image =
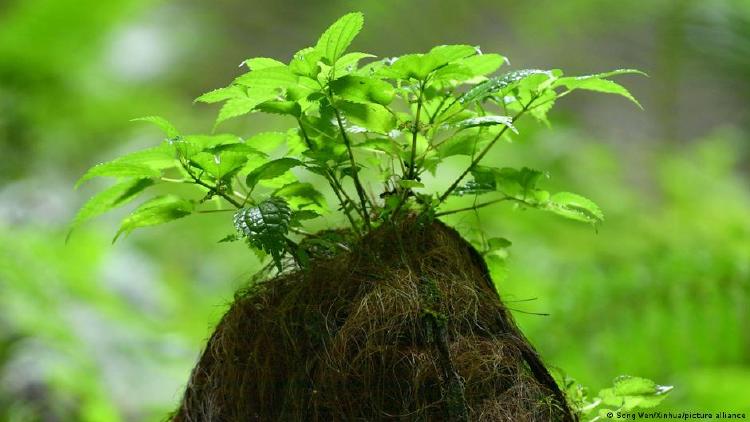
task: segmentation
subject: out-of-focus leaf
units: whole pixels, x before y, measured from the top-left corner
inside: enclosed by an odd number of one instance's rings
[[[114,238],[113,242],[117,240],[122,234],[128,234],[137,228],[162,224],[177,219],[184,217],[192,213],[194,209],[194,203],[179,197],[172,195],[166,195],[154,198],[142,204],[131,214],[123,220],[120,228]]]
[[[602,389],[599,393],[599,397],[605,405],[612,406],[624,411],[628,411],[637,408],[649,408],[657,406],[667,397],[667,393],[672,390],[672,386],[661,386],[648,379],[637,377],[625,376],[621,376],[615,379],[613,388]]]

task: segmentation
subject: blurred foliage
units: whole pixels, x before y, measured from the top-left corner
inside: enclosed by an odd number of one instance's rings
[[[632,111],[626,101],[586,96],[560,102],[552,129],[524,129],[520,147],[498,149],[487,161],[549,169],[551,188],[568,187],[597,201],[608,216],[598,232],[534,212],[508,208],[450,219],[469,235],[511,239],[506,275],[497,266],[499,286],[526,332],[550,363],[595,391],[609,387],[617,374],[634,374],[676,387],[660,409],[750,411],[750,268],[749,117],[748,62],[750,9],[744,0],[626,2],[589,0],[526,2],[414,2],[374,1],[307,3],[224,0],[218,2],[121,0],[11,0],[0,6],[0,275],[0,421],[61,420],[104,421],[159,419],[175,405],[203,342],[237,288],[257,269],[257,260],[240,245],[216,244],[230,223],[221,215],[206,216],[203,224],[174,223],[110,247],[113,218],[79,231],[64,245],[65,226],[95,185],[72,191],[73,181],[90,165],[149,144],[141,128],[127,120],[159,111],[190,131],[209,129],[214,113],[188,105],[193,98],[237,75],[238,69],[223,65],[262,55],[287,57],[335,18],[355,7],[368,15],[368,29],[354,47],[379,54],[424,50],[435,44],[471,42],[514,58],[514,68],[560,66],[578,74],[620,67],[640,67],[652,76],[632,88],[647,112]],[[247,134],[276,127],[277,120],[226,122],[230,130]],[[546,318],[524,312],[551,313]]]

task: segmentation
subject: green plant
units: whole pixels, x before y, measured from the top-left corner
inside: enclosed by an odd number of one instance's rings
[[[308,245],[328,242],[324,236],[311,243],[307,223],[325,214],[337,213],[347,220],[352,233],[359,237],[384,224],[396,224],[414,216],[427,220],[507,202],[520,207],[534,208],[595,225],[605,218],[595,202],[571,192],[550,193],[539,186],[546,174],[536,169],[491,166],[481,162],[498,143],[511,141],[519,119],[527,115],[544,124],[555,101],[579,89],[620,95],[639,105],[626,88],[609,79],[618,75],[643,73],[632,68],[576,77],[564,76],[561,70],[528,69],[499,73],[508,60],[498,54],[485,54],[471,45],[440,45],[426,53],[376,60],[370,54],[346,51],[363,26],[363,15],[351,12],[329,27],[313,47],[301,49],[287,64],[270,58],[251,58],[243,63],[251,70],[235,79],[230,85],[201,95],[196,102],[222,103],[214,129],[228,119],[256,113],[270,113],[287,117],[293,126],[284,132],[264,132],[245,138],[232,134],[184,135],[163,117],[137,119],[158,125],[167,137],[161,144],[93,167],[77,183],[101,176],[115,177],[119,182],[88,200],[72,223],[73,228],[91,218],[129,202],[157,184],[180,184],[195,187],[192,191],[152,197],[125,218],[114,239],[136,229],[203,213],[232,212],[236,232],[221,241],[245,240],[257,253],[270,256],[279,272],[288,264],[304,268],[312,255]],[[467,163],[442,190],[428,182],[448,158],[462,156]],[[500,255],[511,242],[498,238],[483,241],[485,256]],[[446,207],[454,196],[483,197],[468,207]],[[317,189],[325,181],[336,206],[329,206],[327,196]]]
[[[624,418],[622,414],[641,408],[652,408],[659,405],[674,387],[658,385],[649,379],[622,375],[613,380],[613,386],[600,390],[595,397],[589,397],[587,389],[570,378],[565,378],[566,395],[576,409],[586,421],[592,422],[603,419]]]
[[[251,58],[243,63],[251,70],[235,79],[230,85],[204,94],[195,101],[210,103],[224,102],[215,123],[257,112],[285,115],[294,126],[285,132],[261,133],[246,139],[231,134],[185,135],[160,116],[135,119],[157,124],[167,136],[163,144],[92,167],[77,183],[99,176],[115,177],[119,182],[93,197],[76,216],[73,226],[129,202],[156,184],[171,183],[194,185],[195,194],[158,196],[145,202],[124,220],[114,239],[133,230],[207,212],[236,211],[237,234],[224,239],[246,238],[251,246],[270,255],[280,270],[283,256],[291,256],[302,266],[306,256],[292,236],[303,234],[305,221],[333,211],[343,214],[354,232],[361,235],[379,224],[393,222],[413,213],[436,217],[505,202],[544,210],[597,225],[604,217],[594,202],[568,191],[551,194],[537,186],[546,175],[539,170],[496,167],[482,164],[482,159],[499,141],[510,141],[517,121],[526,114],[544,123],[555,101],[578,89],[618,94],[638,103],[626,89],[608,78],[641,71],[628,69],[577,77],[564,77],[561,70],[518,70],[491,76],[508,61],[499,54],[485,54],[471,45],[441,45],[425,53],[359,63],[374,56],[362,52],[345,53],[364,23],[360,12],[344,15],[324,32],[315,46],[298,51],[288,64],[269,58]],[[469,162],[444,191],[436,191],[422,180],[426,173],[436,174],[439,165],[452,156],[468,156]],[[327,206],[325,194],[290,170],[307,170],[305,178],[326,180],[338,205]],[[484,196],[488,200],[461,209],[444,209],[452,196]]]

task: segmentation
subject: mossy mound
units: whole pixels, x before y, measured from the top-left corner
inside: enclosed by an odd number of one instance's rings
[[[328,259],[316,259],[307,270],[289,273],[253,285],[237,294],[236,299],[215,330],[190,379],[174,421],[365,421],[388,420],[413,421],[569,421],[574,419],[564,397],[500,300],[481,256],[452,229],[438,222],[422,225],[413,220],[398,227],[384,226],[370,233],[349,251]]]

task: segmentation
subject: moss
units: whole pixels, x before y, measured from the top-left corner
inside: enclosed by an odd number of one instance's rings
[[[331,257],[314,259],[307,270],[285,274],[256,284],[240,292],[214,332],[192,374],[182,402],[173,416],[173,421],[219,421],[278,420],[303,421],[397,420],[564,421],[573,419],[564,397],[500,300],[481,256],[453,230],[438,222],[425,225],[408,222],[399,227],[385,226],[375,230],[345,252]]]

